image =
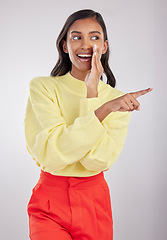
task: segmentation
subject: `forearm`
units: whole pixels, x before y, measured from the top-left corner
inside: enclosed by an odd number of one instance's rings
[[[95,114],[101,123],[107,115],[111,112],[108,106],[108,103],[103,104],[100,108],[99,108],[95,110]],[[93,98],[98,97],[98,91],[94,88],[87,88],[87,98]]]
[[[102,106],[95,110],[95,114],[96,116],[99,120],[101,123],[111,112],[111,111],[108,106],[108,102],[102,105]]]

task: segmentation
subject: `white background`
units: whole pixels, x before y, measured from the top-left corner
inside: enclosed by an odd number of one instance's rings
[[[106,23],[108,31],[111,52],[110,61],[111,67],[117,79],[117,88],[124,92],[134,91],[154,86],[154,91],[140,98],[141,111],[133,112],[124,149],[118,161],[105,174],[111,193],[114,224],[114,240],[167,240],[167,212],[166,208],[167,196],[166,185],[167,179],[166,146],[166,105],[167,101],[166,92],[167,35],[165,31],[167,19],[167,2],[163,0],[112,0],[94,1],[86,0],[82,2],[73,0],[69,1],[44,0],[14,1],[1,1],[0,12],[0,27],[1,35],[0,40],[1,76],[0,80],[1,128],[0,152],[1,158],[0,173],[0,233],[1,239],[9,240],[13,239],[22,240],[28,240],[28,219],[26,208],[31,194],[31,190],[38,180],[40,170],[26,150],[23,123],[28,93],[28,83],[34,76],[45,76],[49,75],[57,60],[58,55],[55,46],[56,39],[67,17],[75,11],[86,8],[90,8],[101,13]]]

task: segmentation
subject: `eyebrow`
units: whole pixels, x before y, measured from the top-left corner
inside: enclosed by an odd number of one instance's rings
[[[100,34],[100,35],[102,34],[98,31],[93,31],[89,32],[89,34],[96,33]],[[82,34],[80,33],[82,32],[77,31],[72,31],[71,34],[74,33]]]

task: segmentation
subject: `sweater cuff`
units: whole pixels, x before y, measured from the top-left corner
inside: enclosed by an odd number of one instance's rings
[[[101,99],[97,97],[95,98],[84,98],[80,99],[80,109],[79,116],[85,116],[91,112],[96,110],[97,109],[102,105],[100,100]]]

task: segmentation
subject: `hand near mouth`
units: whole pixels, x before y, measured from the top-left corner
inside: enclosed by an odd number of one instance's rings
[[[91,63],[92,66],[90,70],[86,76],[85,81],[87,88],[87,98],[91,98],[99,96],[98,95],[98,86],[100,78],[104,70],[102,66],[100,58],[101,58],[100,54],[97,49],[97,47],[95,44],[93,48],[93,53]]]

